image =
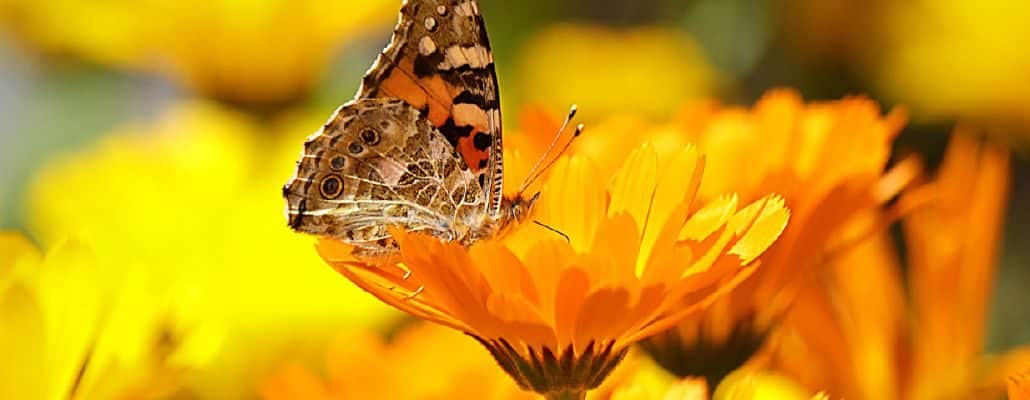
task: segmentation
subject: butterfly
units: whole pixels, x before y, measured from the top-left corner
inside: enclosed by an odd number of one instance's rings
[[[392,226],[468,245],[482,239],[496,237],[526,219],[538,195],[504,197],[502,191],[504,177],[501,120],[497,74],[483,18],[476,0],[405,0],[391,40],[364,77],[355,99],[341,106],[320,130],[308,138],[295,172],[283,189],[289,226],[296,231],[335,238],[354,246],[354,255],[366,258],[395,254],[399,249],[388,228]]]

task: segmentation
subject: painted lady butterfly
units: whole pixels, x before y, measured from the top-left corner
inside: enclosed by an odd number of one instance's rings
[[[295,173],[284,188],[289,226],[298,231],[337,238],[354,246],[356,256],[368,258],[396,253],[397,248],[386,227],[391,226],[428,233],[439,238],[469,245],[477,240],[497,236],[526,217],[537,196],[504,198],[502,194],[503,168],[501,120],[497,79],[486,29],[476,0],[406,0],[402,6],[399,22],[388,45],[365,76],[356,98],[340,107],[320,131],[309,137]]]

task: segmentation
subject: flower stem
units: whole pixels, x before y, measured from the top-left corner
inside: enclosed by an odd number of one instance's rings
[[[546,400],[586,400],[586,391],[562,391],[560,392],[552,392],[544,395]]]

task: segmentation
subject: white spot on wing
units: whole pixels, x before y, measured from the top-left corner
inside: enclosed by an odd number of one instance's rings
[[[437,51],[437,47],[434,41],[428,36],[423,36],[419,43],[419,51],[422,56],[427,56]]]
[[[448,70],[453,69],[467,65],[473,68],[483,68],[489,65],[493,62],[492,55],[486,48],[480,45],[476,45],[471,47],[464,47],[456,45],[448,48],[445,53],[445,59],[438,67],[444,70]]]

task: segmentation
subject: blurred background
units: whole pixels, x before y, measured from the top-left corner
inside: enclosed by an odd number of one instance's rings
[[[391,326],[398,316],[357,291],[318,260],[307,241],[288,232],[283,221],[280,187],[290,175],[303,139],[354,93],[365,70],[389,39],[400,0],[276,0],[162,0],[56,1],[2,0],[0,12],[0,229],[21,231],[44,249],[75,235],[86,238],[106,265],[147,265],[150,293],[172,293],[154,300],[168,316],[169,299],[191,298],[222,317],[212,336],[223,338],[226,363],[247,363],[310,347],[315,358],[327,335],[353,325]],[[938,162],[954,125],[960,121],[1013,149],[1014,177],[1000,270],[988,331],[988,350],[1001,351],[1030,341],[1030,178],[1030,3],[1021,1],[751,0],[481,0],[499,73],[507,132],[516,132],[527,106],[558,115],[576,102],[586,123],[625,114],[661,121],[690,100],[713,98],[725,103],[749,105],[772,87],[796,87],[808,101],[863,94],[872,97],[887,110],[904,106],[911,120],[896,144],[897,154],[922,153],[930,165]],[[262,334],[270,329],[305,333],[273,343]],[[198,378],[199,385],[226,385],[233,377]],[[111,271],[111,283],[136,279]]]

